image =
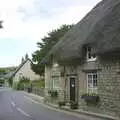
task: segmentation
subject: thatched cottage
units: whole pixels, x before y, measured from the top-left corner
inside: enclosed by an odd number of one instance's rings
[[[49,92],[51,90],[58,90],[58,96],[57,101],[76,101],[79,105],[79,109],[83,109],[83,110],[101,113],[108,114],[112,116],[119,116],[120,112],[120,0],[103,0],[98,4],[77,24],[69,31],[67,33],[57,44],[53,47],[48,56],[48,62],[45,68],[45,84],[46,98],[51,102]],[[99,96],[99,103],[93,106],[86,104],[83,94],[85,93],[94,94]]]

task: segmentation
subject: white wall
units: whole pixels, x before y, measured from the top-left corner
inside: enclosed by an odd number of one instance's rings
[[[34,73],[31,68],[31,61],[28,60],[20,69],[16,74],[13,79],[15,81],[13,82],[18,82],[20,77],[24,76],[25,77],[29,78],[31,80],[40,80],[40,76]]]

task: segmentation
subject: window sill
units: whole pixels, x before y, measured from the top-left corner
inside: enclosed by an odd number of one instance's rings
[[[93,62],[97,61],[97,58],[93,58],[95,59],[88,59],[85,61],[89,62]]]

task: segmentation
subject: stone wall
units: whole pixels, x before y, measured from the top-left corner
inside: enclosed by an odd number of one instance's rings
[[[63,67],[61,66],[57,66],[57,67],[46,65],[45,70],[45,96],[46,102],[50,102],[56,104],[60,101],[64,101],[65,97],[65,81],[64,76],[61,75],[62,71],[63,71]],[[49,95],[48,92],[50,90],[57,90],[53,88],[53,78],[52,80],[53,76],[59,76],[59,88],[57,89],[58,93],[58,97],[54,98]]]
[[[101,113],[100,106],[99,108],[100,104],[100,103],[96,105],[89,105],[89,107],[83,99],[81,99],[81,96],[85,93],[87,93],[87,73],[90,72],[97,71],[97,73],[99,69],[98,68],[98,61],[94,61],[92,62],[86,62],[83,64],[78,66],[77,71],[79,82],[79,109],[87,111],[98,112],[96,113]]]
[[[98,66],[100,70],[98,74],[99,81],[98,81],[99,83],[99,87],[98,85],[99,89],[99,93],[101,101],[101,105],[100,109],[101,109],[108,114],[113,115],[111,116],[116,116],[120,115],[120,58],[118,57],[110,57],[106,58],[102,58],[99,63]]]
[[[75,66],[60,66],[59,72],[62,73],[64,72],[64,75],[60,76],[60,82],[59,97],[55,100],[51,99],[48,95],[49,100],[52,102],[56,103],[60,100],[65,100],[69,102],[70,98],[70,82],[69,80],[71,76],[75,76],[76,78],[76,100],[80,101],[79,102],[79,109],[85,110],[86,111],[90,111],[99,113],[106,114],[117,117],[118,116],[120,116],[120,57],[110,57],[112,56],[104,58],[105,57],[99,58],[99,60],[95,62],[93,62],[85,63],[81,65]],[[81,97],[82,94],[87,92],[87,80],[86,73],[89,71],[94,71],[92,70],[96,70],[98,74],[98,93],[100,97],[100,101],[98,105],[94,106],[88,106],[86,103]],[[52,70],[49,66],[46,71],[46,90],[51,89],[52,81],[51,77],[52,75]]]
[[[91,111],[99,113],[106,114],[113,116],[120,116],[120,61],[119,57],[115,58],[116,57],[111,58],[107,57],[106,58],[102,58],[94,64],[96,64],[94,68],[93,68],[90,70],[96,69],[98,74],[98,93],[100,97],[100,101],[98,105],[96,106],[87,106],[84,100],[80,99],[79,102],[79,108],[87,111]],[[80,85],[79,94],[79,98],[83,92],[86,92],[86,79],[85,74],[89,67],[84,70],[83,64],[81,67],[80,65],[78,70],[79,74],[79,87]]]

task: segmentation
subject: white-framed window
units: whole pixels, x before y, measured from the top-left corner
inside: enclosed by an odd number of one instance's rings
[[[86,52],[86,57],[87,61],[96,61],[97,58],[95,52],[94,54],[94,49],[91,47],[87,47]]]
[[[97,84],[98,80],[97,76],[97,72],[89,72],[91,73],[87,73],[87,92],[90,93],[97,93]]]
[[[54,76],[52,77],[53,81],[53,89],[59,89],[60,88],[59,83],[59,76]]]

